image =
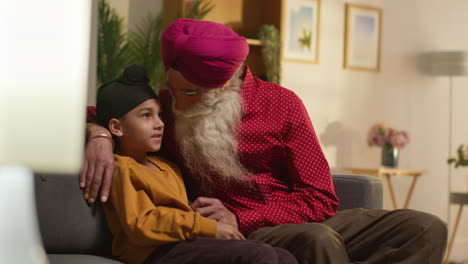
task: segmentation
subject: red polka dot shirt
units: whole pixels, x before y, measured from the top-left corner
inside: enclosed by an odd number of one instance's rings
[[[339,203],[334,188],[330,170],[304,105],[295,93],[276,84],[262,81],[251,74],[247,67],[241,94],[244,101],[243,108],[244,115],[237,129],[240,161],[253,175],[251,184],[229,183],[215,180],[211,189],[201,188],[199,183],[183,165],[177,152],[173,138],[174,132],[173,116],[171,110],[171,97],[167,90],[161,90],[160,97],[163,107],[163,117],[165,124],[165,136],[162,150],[168,158],[179,163],[183,172],[186,186],[192,199],[201,196],[218,198],[226,207],[237,215],[241,232],[246,236],[261,227],[290,223],[321,222],[334,215]]]

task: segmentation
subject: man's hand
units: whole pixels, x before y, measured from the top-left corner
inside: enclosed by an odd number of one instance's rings
[[[98,195],[99,189],[101,196],[101,202],[106,202],[108,198],[110,190],[114,166],[113,146],[111,140],[104,138],[95,138],[87,143],[86,147],[83,167],[80,176],[80,187],[84,189],[84,199],[93,204],[95,202]],[[88,138],[100,133],[105,133],[111,136],[110,132],[103,128],[96,125],[88,125],[87,130]]]
[[[214,236],[218,239],[222,239],[239,240],[245,240],[245,237],[235,228],[230,225],[218,222],[217,225],[217,229],[216,236]]]
[[[219,223],[227,224],[233,227],[238,231],[238,226],[237,219],[236,215],[227,209],[218,199],[212,198],[202,197],[198,197],[191,205],[192,209],[197,212],[199,212],[203,216],[215,220]]]

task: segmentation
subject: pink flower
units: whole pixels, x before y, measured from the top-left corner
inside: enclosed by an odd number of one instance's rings
[[[368,145],[371,146],[375,145],[378,146],[383,146],[383,145],[385,142],[383,134],[383,125],[381,124],[376,124],[371,127],[368,133],[367,140]]]
[[[390,143],[397,148],[400,149],[404,148],[409,142],[409,138],[408,133],[404,131],[399,131],[401,132],[398,132],[391,138]]]
[[[390,142],[393,137],[395,136],[396,132],[393,128],[389,128],[385,130],[384,131],[384,136],[385,142]]]
[[[399,131],[395,129],[386,127],[382,123],[376,124],[372,126],[369,130],[367,137],[367,142],[369,146],[377,146],[382,147],[386,143],[388,143],[395,147],[399,149],[404,148],[409,142],[409,137],[407,131]]]

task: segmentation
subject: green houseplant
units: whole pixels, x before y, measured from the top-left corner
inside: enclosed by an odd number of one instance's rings
[[[97,84],[98,86],[115,78],[120,74],[124,67],[128,65],[128,55],[127,51],[128,47],[126,34],[123,31],[123,19],[118,16],[115,10],[111,8],[109,4],[104,0],[99,0],[98,7],[98,25],[97,48]]]
[[[262,46],[261,50],[264,64],[266,69],[267,80],[271,82],[279,83],[280,79],[280,73],[279,75],[280,67],[280,37],[279,30],[275,26],[266,24],[261,26],[258,32],[258,39],[262,41]]]
[[[159,39],[163,26],[163,18],[162,14],[153,15],[149,14],[136,28],[136,30],[128,33],[129,39],[128,46],[129,60],[130,64],[139,64],[145,67],[149,75],[151,85],[155,91],[159,90],[163,82],[164,72],[160,51],[160,43]]]
[[[181,14],[179,17],[189,18],[198,20],[202,20],[214,7],[214,5],[211,1],[207,0],[186,0],[182,6],[182,9]]]
[[[457,168],[460,166],[464,167],[467,166],[468,168],[468,145],[465,149],[464,146],[465,145],[460,145],[457,150],[457,157],[452,157],[447,160],[448,164],[454,163],[455,168]]]
[[[163,28],[163,16],[161,13],[157,14],[149,14],[137,25],[135,31],[123,32],[123,19],[119,17],[115,10],[111,8],[106,0],[99,0],[98,50],[97,77],[97,82],[98,86],[111,80],[118,76],[127,65],[134,64],[139,64],[145,67],[148,72],[152,87],[156,92],[162,87],[164,76],[164,68],[162,62],[160,51],[160,43],[159,39]],[[213,9],[214,5],[209,0],[194,0],[192,1],[187,1],[183,6],[179,16],[195,19],[202,19]]]

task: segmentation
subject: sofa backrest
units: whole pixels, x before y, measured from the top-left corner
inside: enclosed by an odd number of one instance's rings
[[[111,250],[111,241],[112,237],[107,227],[104,214],[100,204],[89,205],[83,198],[81,189],[79,188],[78,175],[55,175],[35,174],[35,190],[37,210],[39,226],[44,246],[47,253],[58,254],[68,253],[69,254],[90,254],[102,256],[110,256]]]
[[[349,209],[355,208],[378,209],[383,209],[383,187],[382,180],[376,177],[363,175],[339,174],[333,174],[333,179],[336,193],[340,201],[339,211]]]

